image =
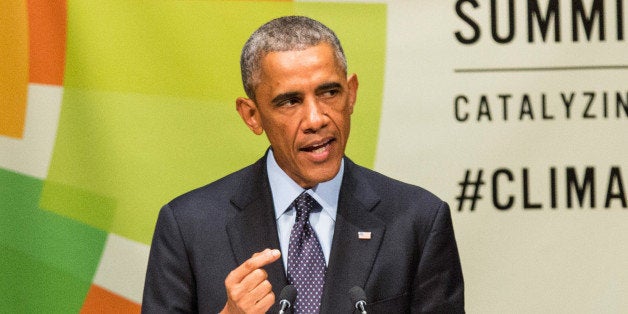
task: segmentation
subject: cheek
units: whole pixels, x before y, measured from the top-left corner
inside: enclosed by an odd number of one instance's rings
[[[297,127],[290,124],[284,123],[277,121],[267,121],[266,128],[266,132],[268,137],[272,144],[277,145],[288,150],[292,145],[295,140],[296,135]],[[287,117],[284,119],[289,120]]]
[[[334,119],[339,122],[343,120],[343,122],[348,120],[353,112],[353,107],[348,100],[349,99],[344,98],[343,99],[338,101],[330,106],[330,108],[334,115]]]
[[[350,126],[350,118],[351,114],[349,110],[345,107],[343,111],[334,111],[334,114],[331,118],[334,122],[339,131],[344,133],[348,133]]]

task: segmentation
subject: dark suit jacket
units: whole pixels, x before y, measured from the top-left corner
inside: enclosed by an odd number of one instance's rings
[[[362,287],[366,292],[368,313],[455,313],[464,312],[463,278],[448,205],[424,189],[397,181],[357,165],[345,157],[345,170],[341,188],[332,246],[321,305],[321,313],[352,313],[354,309],[347,292],[354,286]],[[184,312],[217,313],[224,307],[226,300],[224,281],[229,273],[253,254],[266,248],[279,248],[279,243],[271,193],[266,171],[266,159],[262,158],[254,164],[208,185],[178,197],[163,207],[159,215],[150,254],[144,292],[142,309],[143,313],[173,313]],[[288,284],[281,259],[265,268],[277,298],[284,286]],[[369,231],[373,235],[370,240],[358,239],[358,231]],[[275,305],[270,312],[278,312]]]

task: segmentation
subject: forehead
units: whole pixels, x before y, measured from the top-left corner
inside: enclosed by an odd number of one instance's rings
[[[321,79],[325,76],[337,76],[342,77],[344,73],[336,61],[333,48],[326,42],[300,50],[295,50],[272,52],[268,53],[261,59],[260,84],[269,84],[274,85],[280,83],[286,83],[292,81],[311,81]]]

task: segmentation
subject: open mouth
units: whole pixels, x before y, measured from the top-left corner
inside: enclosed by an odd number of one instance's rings
[[[318,153],[322,153],[327,150],[329,146],[336,139],[332,138],[320,144],[317,144],[301,148],[300,150],[306,152]]]

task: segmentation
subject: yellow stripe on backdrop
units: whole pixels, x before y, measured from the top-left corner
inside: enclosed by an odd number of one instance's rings
[[[306,14],[320,19],[336,30],[344,43],[350,62],[350,71],[359,72],[363,82],[353,123],[360,132],[352,133],[348,155],[365,165],[373,165],[383,85],[383,63],[385,47],[385,5],[366,4],[237,2],[188,2],[168,1],[145,3],[122,1],[81,1],[69,1],[67,55],[63,107],[53,156],[41,203],[43,207],[60,214],[143,243],[149,243],[159,207],[178,194],[207,183],[252,162],[261,156],[268,144],[264,137],[256,137],[245,127],[234,109],[235,97],[243,95],[239,69],[240,48],[253,30],[266,21],[279,15]]]
[[[28,25],[26,5],[26,1],[1,1],[0,7],[0,42],[0,135],[16,138],[21,138],[23,134],[26,109],[26,100],[28,81],[28,66],[29,62],[28,45]]]

